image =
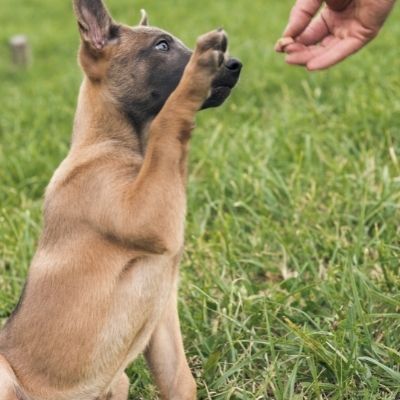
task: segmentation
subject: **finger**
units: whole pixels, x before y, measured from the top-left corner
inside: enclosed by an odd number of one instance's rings
[[[341,40],[332,36],[328,36],[330,37],[325,38],[323,42],[318,45],[304,46],[302,50],[290,53],[286,58],[286,62],[289,64],[298,65],[307,65],[313,59],[317,58],[321,56],[333,46]]]
[[[307,49],[310,47],[298,42],[294,42],[283,49],[286,54],[290,54],[298,52],[308,51]],[[330,35],[326,37],[320,42],[318,47],[321,46],[325,47],[331,45],[332,41],[337,41],[339,40],[332,35]]]
[[[300,65],[305,66],[311,60],[316,57],[320,54],[321,50],[318,46],[308,46],[310,47],[305,47],[304,50],[291,53],[287,55],[285,60],[287,64],[294,65]]]
[[[307,62],[307,69],[313,71],[325,69],[330,67],[336,64],[345,59],[351,55],[355,53],[363,47],[366,43],[356,38],[345,38],[336,43],[334,43],[330,46],[327,47],[325,52],[318,53]]]
[[[308,25],[312,19],[316,14],[320,8],[323,0],[297,0],[297,1],[291,12],[288,25],[285,29],[283,36],[286,36],[294,38],[301,34]]]
[[[327,25],[320,14],[318,17],[312,20],[305,30],[296,38],[296,42],[299,42],[306,45],[311,45],[315,44],[319,42],[329,34],[329,30]]]
[[[284,52],[287,54],[290,54],[298,52],[305,51],[307,47],[304,44],[295,42],[294,43],[289,45],[284,48]]]
[[[284,38],[280,38],[275,45],[274,49],[278,52],[285,52],[285,48],[289,45],[295,42],[294,41],[292,38],[288,37],[282,37]]]

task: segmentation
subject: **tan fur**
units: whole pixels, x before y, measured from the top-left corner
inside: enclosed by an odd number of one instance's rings
[[[196,387],[184,355],[177,311],[178,264],[183,245],[186,202],[185,188],[188,144],[196,112],[209,94],[211,82],[221,63],[223,32],[213,32],[200,38],[180,83],[147,129],[146,152],[140,150],[141,144],[117,107],[110,107],[110,94],[106,88],[106,74],[110,61],[126,49],[109,45],[104,49],[101,60],[93,61],[85,43],[82,47],[80,61],[86,75],[80,92],[70,152],[55,173],[46,191],[44,214],[44,228],[37,251],[30,267],[29,276],[20,307],[0,334],[0,400],[123,400],[127,399],[129,383],[123,370],[144,350],[163,399],[192,400],[196,398]]]

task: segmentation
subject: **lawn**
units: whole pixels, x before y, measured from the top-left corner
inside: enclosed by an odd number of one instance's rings
[[[284,27],[292,1],[164,0],[107,0],[116,19],[134,25],[138,20],[141,6],[147,9],[152,23],[170,31],[192,46],[199,34],[222,25],[230,35],[231,52],[245,63],[241,82],[228,102],[220,109],[204,111],[199,115],[191,149],[186,249],[181,268],[180,313],[187,354],[199,387],[199,399],[273,399],[278,400],[323,399],[400,399],[400,235],[400,104],[399,9],[395,10],[380,37],[365,50],[335,69],[315,74],[285,65],[282,57],[273,53],[273,45]],[[42,0],[0,0],[0,318],[4,322],[17,302],[40,233],[43,192],[52,173],[68,151],[73,115],[81,76],[76,60],[78,36],[69,1]],[[9,63],[8,37],[20,32],[27,34],[33,47],[34,63],[28,71],[15,71]],[[128,371],[131,379],[131,399],[157,399],[157,394],[143,360],[139,358]]]

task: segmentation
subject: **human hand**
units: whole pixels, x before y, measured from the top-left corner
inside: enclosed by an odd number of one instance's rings
[[[306,66],[308,70],[319,70],[328,68],[338,63],[359,50],[374,38],[379,32],[396,0],[327,0],[321,11],[317,16],[324,0],[298,0],[291,12],[289,23],[284,32],[283,38],[278,41],[275,47],[275,51],[287,53],[286,63]]]

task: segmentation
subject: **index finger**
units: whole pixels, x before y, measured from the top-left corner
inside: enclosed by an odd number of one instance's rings
[[[283,34],[284,37],[290,37],[295,38],[301,34],[309,24],[320,8],[322,4],[323,0],[298,0],[292,9],[289,19],[289,22]]]

